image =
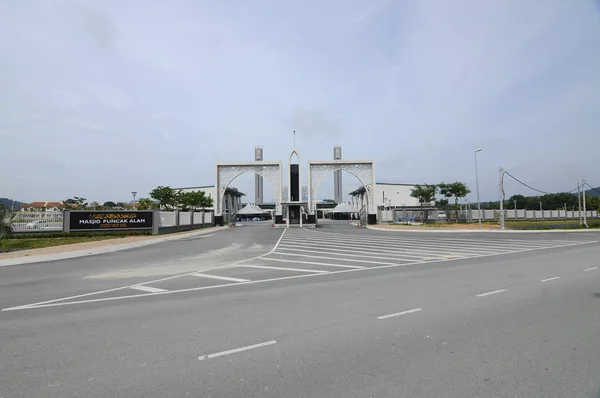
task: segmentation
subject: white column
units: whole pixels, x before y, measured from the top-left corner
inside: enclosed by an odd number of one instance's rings
[[[226,211],[227,209],[230,217],[230,222],[231,220],[231,216],[233,208],[233,204],[232,197],[230,194],[227,194],[227,202]]]

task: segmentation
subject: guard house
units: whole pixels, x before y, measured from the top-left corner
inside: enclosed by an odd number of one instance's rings
[[[283,188],[282,202],[281,203],[284,221],[287,227],[296,225],[301,227],[308,222],[308,214],[307,210],[308,206],[308,201],[304,201],[302,191],[300,173],[300,156],[295,148],[294,148],[289,155],[288,162],[289,169],[288,186]]]

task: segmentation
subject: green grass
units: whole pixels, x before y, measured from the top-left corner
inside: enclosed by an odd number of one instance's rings
[[[33,249],[57,246],[78,243],[92,242],[118,238],[120,236],[99,236],[87,237],[79,236],[77,237],[57,237],[35,238],[5,239],[0,241],[0,251],[9,251]]]
[[[505,229],[526,230],[539,230],[562,229],[588,229],[584,226],[579,226],[579,219],[564,219],[544,220],[539,219],[535,220],[505,220]],[[459,222],[459,224],[453,223],[455,222],[443,223],[444,222],[425,224],[426,227],[440,228],[446,227],[450,228],[460,226],[464,227],[467,226],[474,228],[478,228],[478,223],[475,219],[473,222]],[[592,219],[588,219],[587,223],[590,229],[595,228],[600,228],[600,220],[594,218]],[[498,220],[485,220],[483,223],[484,227],[495,227],[499,224]]]
[[[534,230],[537,229],[589,229],[580,225],[577,219],[571,220],[523,220],[505,221],[505,227],[508,229],[521,229],[525,230],[530,229]],[[596,219],[589,219],[587,223],[590,228],[600,228],[600,220]]]

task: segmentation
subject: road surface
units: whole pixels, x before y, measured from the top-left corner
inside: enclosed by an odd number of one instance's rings
[[[0,268],[0,397],[64,397],[87,396],[122,397],[440,397],[600,397],[600,235],[594,233],[526,234],[422,234],[366,230],[337,223],[310,230],[269,228],[263,225],[238,227],[206,236],[84,258]]]

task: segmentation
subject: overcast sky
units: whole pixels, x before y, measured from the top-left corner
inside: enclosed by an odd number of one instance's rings
[[[344,159],[373,159],[376,163],[376,180],[403,183],[433,183],[458,180],[466,182],[475,193],[474,149],[485,148],[478,156],[481,200],[497,200],[498,167],[503,167],[532,186],[547,191],[572,190],[581,177],[599,187],[600,103],[600,4],[597,0],[411,1],[375,0],[288,1],[110,0],[96,1],[4,0],[0,6],[0,196],[24,201],[59,200],[76,195],[99,201],[128,199],[133,189],[143,196],[158,184],[178,187],[214,184],[215,161],[253,161],[254,145],[263,145],[266,160],[286,160],[292,145],[292,129],[297,129],[297,146],[303,160],[331,159],[334,144],[342,145]],[[254,197],[253,175],[240,176],[232,185]],[[333,197],[332,176],[317,191],[320,198]],[[505,194],[535,194],[508,181]],[[356,178],[344,173],[345,193],[359,185]],[[265,183],[265,199],[271,199],[271,188]]]

